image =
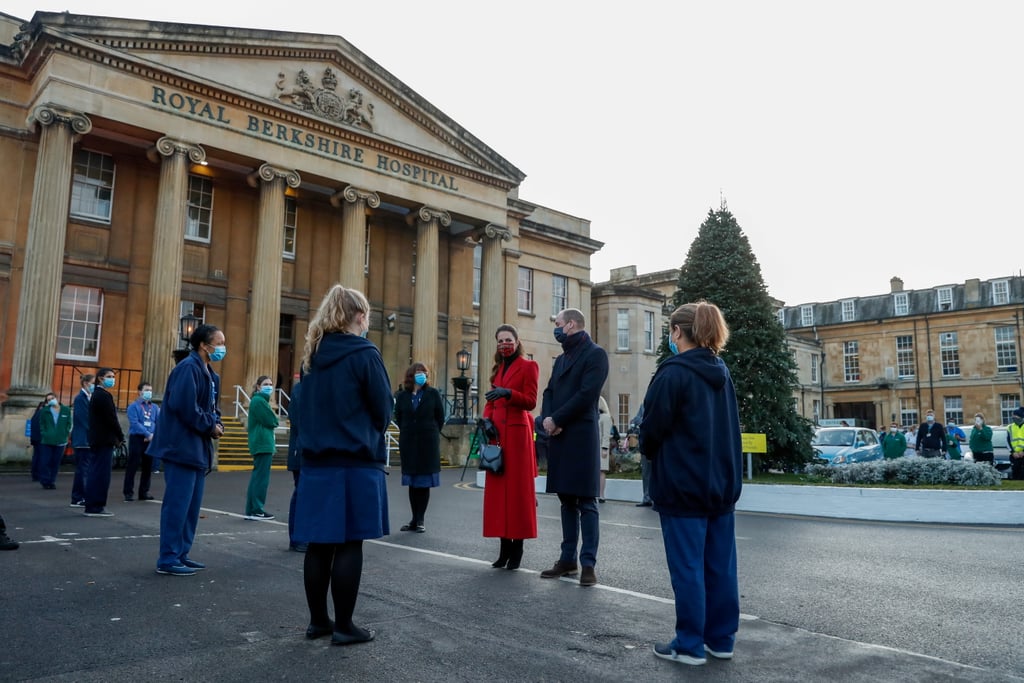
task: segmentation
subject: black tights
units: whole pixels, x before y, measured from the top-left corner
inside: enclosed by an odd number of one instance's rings
[[[412,521],[420,525],[424,524],[425,512],[428,506],[430,495],[430,487],[415,487],[409,486],[409,498],[412,514]]]
[[[363,561],[362,540],[338,544],[309,543],[304,560],[304,584],[311,625],[325,626],[330,623],[327,607],[327,595],[329,587],[333,598],[335,617],[335,630],[351,635],[357,628],[351,623],[359,588]]]

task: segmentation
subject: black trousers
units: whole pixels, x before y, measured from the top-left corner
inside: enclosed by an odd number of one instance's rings
[[[1024,458],[1015,458],[1011,456],[1011,478],[1014,480],[1024,480]]]
[[[144,435],[133,434],[129,436],[129,446],[123,488],[123,496],[131,496],[134,492],[135,473],[141,468],[138,493],[140,497],[147,495],[150,491],[152,472],[152,457],[145,453],[147,445]]]

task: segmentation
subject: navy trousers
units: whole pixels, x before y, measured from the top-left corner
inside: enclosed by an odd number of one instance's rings
[[[739,599],[735,534],[735,515],[731,512],[717,517],[676,517],[660,514],[662,531],[675,602],[676,619],[675,638],[670,645],[677,651],[695,657],[704,658],[704,646],[719,652],[732,652],[739,623]]]
[[[579,555],[579,565],[594,567],[599,543],[599,513],[596,497],[581,497],[562,494],[557,494],[561,504],[561,516],[563,539],[561,546],[560,561],[564,563],[576,563],[577,546],[582,530],[582,544]]]
[[[184,466],[168,461],[163,461],[165,488],[162,502],[160,524],[160,548],[157,568],[181,565],[187,559],[195,538],[205,484],[206,471]]]
[[[99,512],[104,510],[107,503],[108,494],[111,477],[113,450],[113,446],[100,446],[92,449],[92,455],[85,476],[85,512]]]
[[[65,447],[62,445],[48,445],[42,444],[38,447],[40,450],[40,469],[39,473],[40,483],[44,486],[55,486],[56,478],[59,472],[59,468]]]
[[[74,448],[75,462],[75,472],[71,494],[71,503],[84,502],[85,498],[85,483],[92,456],[92,452],[90,448]]]

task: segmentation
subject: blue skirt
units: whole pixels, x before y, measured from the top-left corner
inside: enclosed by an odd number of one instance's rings
[[[416,475],[402,474],[402,479],[401,484],[404,486],[409,486],[417,488],[427,488],[438,487],[440,484],[439,473],[425,474]]]
[[[293,541],[297,543],[335,543],[378,538],[389,534],[388,504],[384,470],[372,467],[344,467],[333,464],[320,466],[304,458],[297,490]]]

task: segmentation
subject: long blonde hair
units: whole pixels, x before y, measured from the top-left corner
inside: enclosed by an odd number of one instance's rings
[[[697,346],[710,349],[713,353],[718,354],[726,344],[729,336],[729,329],[719,308],[714,304],[702,300],[697,302],[685,304],[674,310],[670,318],[670,327],[679,328],[683,335]]]
[[[314,318],[309,325],[305,341],[304,354],[302,366],[305,373],[310,371],[312,358],[315,354],[321,341],[326,334],[338,332],[347,332],[355,316],[359,313],[369,315],[370,307],[365,295],[360,291],[346,288],[336,283],[325,295]]]

